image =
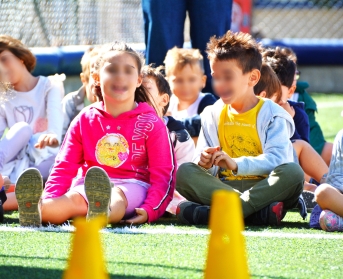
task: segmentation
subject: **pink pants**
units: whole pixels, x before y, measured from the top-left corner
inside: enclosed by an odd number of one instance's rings
[[[142,185],[138,181],[137,184],[134,180],[114,179],[110,179],[113,185],[113,187],[117,187],[122,190],[127,200],[128,205],[126,209],[125,214],[123,219],[127,219],[133,217],[135,214],[135,208],[139,208],[143,203],[146,197],[147,188]],[[78,178],[73,184],[69,191],[75,191],[79,193],[86,201],[88,203],[87,197],[85,193],[84,184],[84,178]]]

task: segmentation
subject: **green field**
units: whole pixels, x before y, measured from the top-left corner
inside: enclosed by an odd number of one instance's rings
[[[162,219],[158,223],[125,230],[120,226],[111,229],[101,234],[104,248],[107,268],[111,278],[128,278],[132,279],[145,278],[155,279],[166,278],[203,278],[203,271],[206,257],[208,237],[208,230],[204,227],[190,227],[179,224],[176,219]],[[245,227],[247,253],[250,273],[252,278],[271,278],[275,279],[292,278],[343,278],[343,267],[342,263],[343,253],[343,234],[337,233],[327,233],[322,231],[309,229],[307,221],[303,221],[297,212],[289,212],[280,227]],[[58,227],[54,230],[47,228],[43,231],[23,231],[18,224],[18,214],[14,212],[6,215],[5,223],[0,228],[0,278],[8,279],[15,278],[60,278],[66,266],[70,245],[71,233]],[[335,135],[343,126],[343,117],[340,116],[343,109],[343,95],[331,95],[317,94],[313,95],[318,105],[318,120],[322,127],[327,140],[333,141]]]

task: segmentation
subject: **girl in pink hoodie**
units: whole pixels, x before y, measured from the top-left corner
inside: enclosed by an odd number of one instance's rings
[[[76,216],[86,216],[91,217],[103,214],[108,214],[109,223],[116,223],[124,220],[129,223],[138,223],[153,222],[161,216],[172,199],[175,185],[175,162],[174,153],[165,124],[157,115],[150,103],[148,94],[142,85],[141,67],[145,63],[139,54],[123,43],[115,43],[110,46],[104,46],[97,60],[97,70],[92,76],[98,83],[99,96],[102,101],[82,110],[71,123],[42,196],[42,179],[37,169],[29,169],[22,173],[17,182],[16,195],[19,207],[19,221],[22,226],[39,226],[43,222],[58,224]]]

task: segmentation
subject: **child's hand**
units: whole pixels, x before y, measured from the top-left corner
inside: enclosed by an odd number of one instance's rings
[[[37,144],[35,144],[35,148],[42,149],[46,147],[46,146],[53,147],[58,147],[59,143],[56,137],[56,135],[52,134],[44,134],[39,137]]]
[[[201,153],[200,160],[198,163],[198,165],[206,169],[210,169],[212,167],[213,163],[213,162],[212,158],[214,153],[220,150],[220,147],[208,147]]]
[[[124,221],[125,223],[136,224],[142,224],[147,222],[148,220],[148,215],[146,211],[144,209],[140,208],[135,208],[136,214],[137,215],[132,218]]]
[[[280,104],[280,106],[284,108],[291,116],[293,119],[295,115],[295,111],[293,107],[286,101],[286,102]]]
[[[220,167],[224,169],[229,170],[237,171],[237,164],[226,152],[222,151],[218,151],[214,153],[212,159],[212,164]]]

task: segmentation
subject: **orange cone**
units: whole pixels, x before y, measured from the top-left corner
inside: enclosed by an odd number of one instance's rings
[[[250,278],[247,262],[244,236],[241,234],[244,228],[243,221],[243,217],[240,200],[237,193],[224,190],[219,190],[213,194],[213,198],[210,215],[210,225],[211,233],[209,241],[207,261],[205,271],[205,279],[226,279],[230,278],[239,279],[243,279]]]

